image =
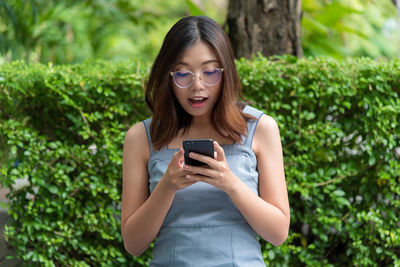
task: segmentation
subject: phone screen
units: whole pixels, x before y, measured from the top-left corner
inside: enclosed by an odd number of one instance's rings
[[[189,157],[189,152],[193,152],[204,155],[214,158],[214,151],[213,140],[211,139],[193,139],[191,140],[184,140],[183,143],[185,164],[186,164],[194,166],[199,166],[206,165],[206,164],[197,160],[190,158]]]

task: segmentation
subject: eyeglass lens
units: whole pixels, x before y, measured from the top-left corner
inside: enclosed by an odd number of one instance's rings
[[[206,85],[211,86],[215,85],[220,81],[221,77],[221,70],[216,68],[212,69],[207,69],[201,72],[200,77],[201,81]],[[193,81],[194,74],[192,72],[188,71],[177,71],[179,72],[174,72],[173,77],[176,84],[181,87],[189,87],[192,85]]]

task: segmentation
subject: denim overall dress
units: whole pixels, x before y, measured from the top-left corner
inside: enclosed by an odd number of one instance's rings
[[[184,267],[188,266],[203,267],[221,267],[225,266],[252,267],[265,266],[257,236],[225,192],[203,182],[198,182],[184,189],[177,191],[173,201],[154,244],[153,253],[153,259],[149,266],[171,266]],[[230,168],[254,193],[258,194],[258,183],[257,160],[251,147],[255,129],[262,112],[247,105],[243,110],[257,119],[248,121],[248,135],[242,137],[242,144],[232,144],[222,145]],[[165,172],[172,157],[178,150],[165,148],[159,151],[154,151],[149,136],[149,126],[152,119],[144,120],[151,151],[148,163],[149,183],[151,193]]]

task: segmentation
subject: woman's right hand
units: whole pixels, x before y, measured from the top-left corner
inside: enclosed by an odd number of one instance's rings
[[[166,189],[175,192],[181,189],[183,189],[197,182],[195,181],[186,179],[186,175],[193,173],[187,171],[183,169],[184,161],[184,152],[183,148],[179,148],[181,149],[175,153],[171,159],[169,163],[168,167],[161,180],[160,183],[164,185]]]

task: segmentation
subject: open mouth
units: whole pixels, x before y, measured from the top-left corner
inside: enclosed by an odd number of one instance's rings
[[[188,99],[191,106],[197,108],[203,106],[203,105],[207,100],[209,98],[203,97],[193,97]]]
[[[196,97],[192,98],[189,98],[189,101],[194,104],[201,104],[205,102],[208,98],[202,97]]]

